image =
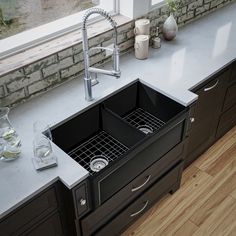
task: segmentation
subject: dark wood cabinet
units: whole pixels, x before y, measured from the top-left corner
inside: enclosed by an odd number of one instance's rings
[[[61,219],[60,215],[57,213],[56,213],[51,216],[50,216],[28,231],[24,233],[20,234],[23,236],[64,236]],[[16,235],[18,235],[17,233]]]
[[[24,204],[5,217],[0,221],[0,236],[35,236],[39,235],[50,236],[61,236],[65,235],[72,236],[75,231],[71,230],[67,222],[66,218],[69,218],[65,215],[64,210],[68,206],[64,206],[64,195],[63,191],[64,187],[60,182],[54,184],[45,190],[33,197]]]
[[[231,74],[227,85],[227,89],[221,114],[216,135],[216,137],[217,139],[221,137],[236,124],[236,62],[234,62],[231,69]]]
[[[110,235],[114,235],[118,235],[132,223],[152,206],[164,195],[169,192],[175,192],[179,188],[182,171],[183,163],[181,162],[160,179],[157,181],[146,191],[138,198],[133,202],[129,202],[127,206],[120,212],[119,212],[117,216],[109,221],[110,222],[93,234],[97,236]],[[85,232],[84,235],[92,235]]]
[[[148,168],[127,185],[123,188],[111,198],[94,211],[92,212],[81,220],[83,235],[91,235],[95,233],[98,229],[107,224],[115,217],[117,216],[119,212],[132,202],[154,184],[156,183],[171,171],[171,169],[183,160],[184,148],[184,141],[170,151],[159,160]],[[172,186],[175,182],[180,181],[181,174],[175,177],[177,178],[172,177],[170,182],[166,181],[166,185]],[[163,191],[163,192],[167,193],[163,188],[159,188],[159,192]]]
[[[203,152],[210,146],[211,146],[216,139],[215,136],[223,104],[226,91],[227,85],[231,72],[230,67],[228,67],[211,78],[206,82],[195,89],[194,91],[198,96],[198,100],[196,104],[194,114],[192,118],[193,123],[192,124],[191,131],[189,135],[189,140],[187,149],[187,153],[185,162],[185,166],[187,166],[191,163]]]

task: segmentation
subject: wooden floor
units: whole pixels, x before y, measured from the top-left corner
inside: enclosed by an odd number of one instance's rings
[[[130,235],[137,236],[167,236],[171,235],[178,236],[225,236],[227,235],[236,236],[236,126],[209,149],[196,161],[184,171],[182,180],[181,187],[175,194],[166,196],[153,207],[132,225],[122,236],[126,236]]]

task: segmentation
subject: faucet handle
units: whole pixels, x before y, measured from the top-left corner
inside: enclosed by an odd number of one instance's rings
[[[91,85],[94,86],[99,83],[99,82],[97,78],[97,73],[94,73],[94,77],[91,77]]]

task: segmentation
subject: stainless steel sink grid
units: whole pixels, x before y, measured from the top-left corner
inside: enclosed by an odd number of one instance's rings
[[[101,156],[101,155],[106,157],[109,163],[116,159],[127,151],[129,150],[126,146],[104,131],[102,131],[97,134],[74,149],[68,153],[68,154],[88,171],[89,171],[92,176],[95,172],[91,170],[90,166],[90,162],[93,158],[97,156]]]
[[[154,116],[148,112],[140,108],[138,108],[136,109],[124,117],[124,121],[125,120],[133,126],[146,134],[152,133],[160,129],[160,128],[166,123]]]

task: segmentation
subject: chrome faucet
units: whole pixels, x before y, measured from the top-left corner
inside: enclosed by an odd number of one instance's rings
[[[116,22],[112,19],[110,14],[104,10],[99,8],[92,8],[86,12],[83,18],[82,30],[83,38],[83,47],[84,63],[85,75],[84,79],[85,93],[85,98],[88,102],[89,101],[93,100],[92,91],[92,84],[93,86],[92,79],[90,73],[95,73],[95,77],[96,79],[98,73],[114,76],[119,79],[121,72],[120,73],[119,62],[119,48],[117,44],[117,26]],[[113,49],[106,47],[94,47],[89,49],[88,47],[87,26],[86,24],[88,17],[93,14],[99,14],[109,21],[114,30],[113,39],[114,45]],[[113,70],[106,70],[93,67],[90,67],[89,58],[89,52],[93,50],[108,50],[113,52]]]

